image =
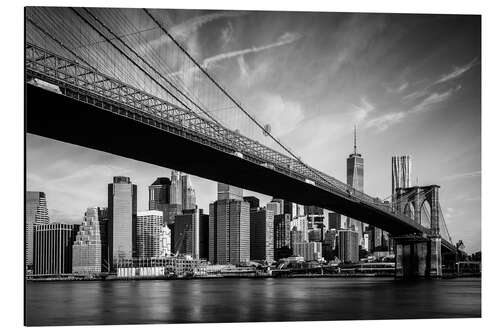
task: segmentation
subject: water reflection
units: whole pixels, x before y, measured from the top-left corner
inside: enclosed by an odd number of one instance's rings
[[[69,325],[202,322],[327,320],[348,319],[431,318],[479,317],[481,313],[480,297],[481,293],[480,279],[469,279],[399,282],[389,279],[333,279],[223,279],[201,280],[148,281],[66,282],[29,282],[26,289],[27,321],[28,325]]]

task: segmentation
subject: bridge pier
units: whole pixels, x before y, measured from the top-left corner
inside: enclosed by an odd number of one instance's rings
[[[442,277],[442,273],[441,264],[442,260],[441,255],[441,238],[428,238],[417,236],[407,236],[405,237],[394,237],[395,247],[395,278],[400,279],[433,278],[438,278]]]

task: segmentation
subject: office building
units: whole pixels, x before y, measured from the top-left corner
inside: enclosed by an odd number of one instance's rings
[[[175,221],[175,216],[183,214],[182,213],[182,204],[170,203],[165,206],[165,210],[163,220],[164,218],[164,224],[172,228]]]
[[[249,202],[251,211],[258,210],[260,206],[260,200],[254,196],[247,196],[243,197],[243,199],[244,201]]]
[[[322,259],[322,242],[298,242],[300,243],[295,243],[292,249],[294,255],[299,256],[304,258],[304,261],[317,261]]]
[[[167,224],[166,216],[168,215],[168,206],[170,203],[170,194],[171,182],[168,177],[158,177],[149,187],[149,210],[157,210],[163,212],[164,220],[163,224]]]
[[[250,260],[264,260],[269,262],[274,259],[274,244],[273,240],[274,234],[274,213],[263,208],[256,210],[250,210]]]
[[[246,262],[250,261],[250,203],[242,200],[242,190],[228,185],[219,183],[218,186],[218,196],[219,200],[210,204],[209,211],[209,261],[214,264],[226,264],[228,263],[237,265]]]
[[[172,170],[171,175],[170,197],[170,204],[180,205],[182,211],[182,186],[181,173],[178,171]]]
[[[182,210],[191,210],[196,209],[196,198],[195,191],[192,185],[189,175],[181,175],[182,192],[181,196],[182,200]]]
[[[218,200],[243,200],[243,189],[230,185],[222,183],[218,183],[217,189],[218,191],[218,197],[217,195]]]
[[[113,178],[113,183],[108,184],[108,249],[110,261],[114,264],[119,260],[130,259],[137,255],[136,251],[137,211],[137,186],[131,182],[129,177],[118,176]]]
[[[136,234],[136,249],[137,253],[136,257],[141,258],[146,258],[159,257],[166,250],[162,249],[162,245],[161,236],[163,224],[163,212],[158,210],[150,210],[137,213]]]
[[[200,258],[200,214],[203,214],[197,209],[193,209],[191,210],[184,210],[183,214],[175,216],[175,222],[173,227],[172,242],[172,253],[176,255],[180,254],[185,255],[189,255],[196,259]]]
[[[360,154],[357,149],[357,137],[356,126],[354,132],[354,149],[353,153],[348,156],[347,161],[347,184],[351,186],[355,191],[364,192],[364,160]],[[361,222],[351,218],[347,218],[347,229],[355,230],[358,234],[358,241],[361,241],[365,227],[365,225]]]
[[[37,224],[34,226],[33,249],[33,275],[52,275],[71,274],[73,257],[72,253],[73,245],[78,229],[78,225],[57,223],[51,223],[47,224]]]
[[[199,209],[199,255],[200,259],[203,259],[208,260],[209,256],[209,216],[208,214],[204,214],[203,209]]]
[[[337,230],[342,228],[341,217],[341,215],[335,212],[329,212],[327,216],[328,216],[328,226],[327,224],[328,229],[335,229]]]
[[[45,192],[26,191],[25,216],[25,267],[28,272],[32,270],[33,260],[33,244],[34,226],[38,224],[49,224],[49,219]]]
[[[315,206],[304,206],[304,209],[305,215],[323,215],[324,213],[324,212],[323,208]]]
[[[96,274],[107,270],[107,242],[105,230],[107,226],[105,221],[106,215],[106,211],[98,207],[91,207],[86,210],[82,224],[79,227],[72,247],[72,272],[79,274]]]
[[[343,262],[350,263],[355,263],[359,262],[359,246],[358,233],[354,231],[350,230],[338,230],[337,233],[337,242],[336,240],[338,251],[338,255],[339,259]]]
[[[274,244],[274,254],[275,260],[279,260],[282,255],[282,251],[286,248],[290,249],[290,233],[291,227],[290,229],[291,215],[289,214],[280,214],[278,215],[274,215],[274,233],[273,238]]]
[[[292,226],[290,232],[290,248],[294,249],[293,248],[294,244],[299,243],[308,242],[308,239],[307,232],[298,229],[297,226]]]
[[[275,214],[273,215],[278,215],[282,214],[281,207],[280,203],[275,201],[272,201],[266,204],[266,210],[271,211]]]

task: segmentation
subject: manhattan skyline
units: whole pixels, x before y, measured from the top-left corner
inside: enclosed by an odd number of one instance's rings
[[[237,97],[242,99],[258,117],[270,123],[273,133],[300,155],[305,162],[345,182],[345,160],[352,151],[352,127],[358,125],[358,150],[365,159],[365,192],[385,199],[391,192],[391,155],[412,155],[413,169],[412,183],[421,185],[436,184],[441,186],[440,197],[449,230],[455,241],[463,239],[469,252],[480,251],[480,182],[481,178],[480,131],[480,17],[471,16],[435,15],[410,15],[262,12],[220,12],[165,10],[166,15],[174,24],[172,31],[197,59],[208,64]],[[85,209],[90,206],[106,206],[106,186],[114,176],[128,176],[138,187],[138,210],[147,210],[147,187],[158,177],[169,177],[171,170],[116,156],[28,134],[26,140],[27,190],[44,191],[47,195],[49,214],[56,221],[81,222]],[[218,183],[191,176],[199,207],[208,212],[208,203],[215,201]],[[245,190],[245,195],[256,195],[264,203],[272,198]],[[210,36],[216,41],[210,47],[201,42]]]

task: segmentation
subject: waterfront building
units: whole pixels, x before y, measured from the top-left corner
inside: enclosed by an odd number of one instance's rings
[[[182,191],[182,210],[189,210],[196,209],[196,198],[195,191],[192,185],[191,180],[189,175],[182,175],[181,177]]]
[[[201,259],[208,260],[209,256],[209,215],[204,213],[203,209],[199,209],[199,258]]]
[[[34,226],[38,224],[49,224],[49,219],[45,192],[27,191],[26,194],[25,217],[25,267],[27,272],[32,271],[33,261],[33,244]]]
[[[337,230],[337,240],[336,242],[338,250],[338,255],[339,259],[343,262],[352,263],[357,263],[359,260],[359,246],[358,233],[354,231],[350,230],[343,230]]]
[[[200,232],[200,225],[199,221],[200,213],[198,209],[194,209],[190,210],[184,210],[183,214],[175,216],[175,222],[173,227],[172,240],[172,253],[176,255],[180,254],[185,255],[189,255],[196,259],[199,259],[199,248],[200,242],[199,238]]]
[[[117,276],[121,278],[133,278],[156,277],[176,277],[180,278],[185,277],[193,277],[206,275],[206,268],[207,264],[205,260],[196,259],[186,255],[180,255],[175,257],[139,258],[128,259],[119,260],[117,263]]]
[[[137,185],[132,184],[129,177],[118,176],[113,178],[113,183],[108,184],[108,247],[109,257],[113,264],[119,259],[130,259],[136,256],[136,233],[137,229],[136,225],[137,221]]]
[[[274,215],[274,233],[273,237],[274,245],[274,255],[276,261],[282,256],[280,255],[285,254],[281,252],[286,248],[290,249],[290,230],[291,214],[280,214],[278,215]]]
[[[162,249],[161,235],[163,224],[163,212],[159,210],[150,210],[137,213],[136,234],[136,249],[137,253],[136,257],[141,258],[161,257]]]
[[[250,260],[264,260],[268,262],[272,261],[274,257],[274,244],[273,240],[274,234],[274,213],[263,208],[256,210],[250,210]]]
[[[171,254],[171,228],[166,225],[162,225],[160,229],[160,235],[159,239],[160,245],[160,257],[170,256]]]
[[[33,275],[52,275],[71,274],[73,257],[72,253],[73,245],[78,229],[78,225],[57,223],[50,223],[46,224],[37,224],[34,226],[33,249]]]
[[[171,182],[168,177],[158,177],[149,187],[149,210],[155,210],[162,211],[164,219],[163,224],[166,225],[167,221],[165,217],[168,216],[168,206],[170,203],[170,192]]]
[[[250,203],[242,200],[242,190],[228,185],[219,183],[218,186],[218,196],[219,200],[210,204],[209,211],[209,259],[212,264],[225,264],[229,263],[237,265],[250,261]],[[238,200],[233,198],[240,198]]]
[[[317,261],[322,259],[322,242],[299,242],[295,243],[292,249],[295,256],[303,257],[305,261],[311,261],[315,260]]]
[[[357,139],[356,126],[354,129],[354,149],[353,153],[348,156],[347,161],[347,184],[351,186],[355,191],[364,191],[364,160],[362,156],[357,149]],[[362,222],[356,220],[348,217],[346,224],[347,229],[351,229],[358,233],[358,241],[361,242],[365,226]]]
[[[82,224],[79,227],[72,248],[72,272],[79,274],[93,274],[107,271],[107,241],[105,231],[106,227],[105,216],[105,210],[98,207],[91,207],[86,210]]]

